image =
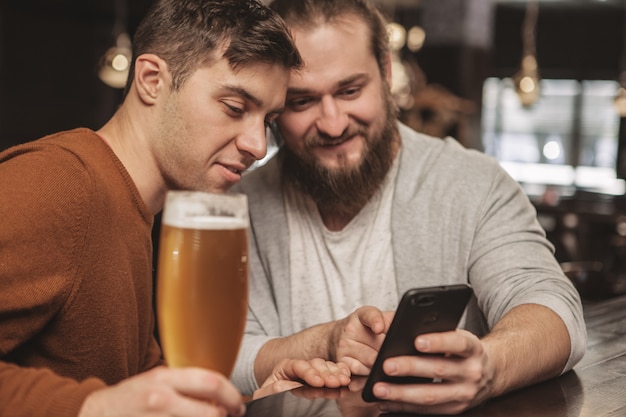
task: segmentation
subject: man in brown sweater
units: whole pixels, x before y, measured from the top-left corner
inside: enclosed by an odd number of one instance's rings
[[[0,417],[132,415],[240,415],[244,408],[240,395],[227,379],[212,371],[197,368],[177,369],[163,367],[160,349],[153,335],[151,230],[155,214],[161,210],[167,189],[186,189],[221,192],[240,180],[243,171],[266,154],[265,127],[283,109],[289,71],[301,64],[299,56],[281,20],[256,0],[166,0],[157,2],[137,29],[134,41],[134,58],[123,102],[111,120],[97,132],[83,128],[56,134],[0,153],[0,389]],[[287,361],[269,380],[298,377],[317,385],[345,384],[346,378],[334,364]]]

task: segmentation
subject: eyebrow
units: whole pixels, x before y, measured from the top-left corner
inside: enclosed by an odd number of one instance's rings
[[[234,94],[242,97],[252,102],[255,106],[259,107],[263,107],[263,101],[259,99],[251,94],[245,89],[241,87],[234,85],[225,85],[224,89]],[[269,114],[279,114],[284,111],[284,107],[280,107],[269,111]]]
[[[336,85],[337,88],[341,88],[351,84],[357,81],[364,79],[366,80],[370,78],[369,74],[365,73],[357,73],[339,81]],[[312,92],[313,90],[306,88],[294,88],[290,87],[287,92],[290,94],[306,94]]]

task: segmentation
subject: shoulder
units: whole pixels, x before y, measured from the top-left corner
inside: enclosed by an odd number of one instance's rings
[[[11,210],[17,213],[23,218],[42,227],[54,227],[55,220],[77,223],[81,217],[81,211],[92,196],[99,192],[88,166],[98,158],[102,158],[103,154],[98,151],[98,146],[88,145],[95,133],[86,129],[79,129],[73,131],[63,132],[48,136],[38,140],[10,148],[0,154],[0,198],[4,201],[11,201]]]
[[[63,132],[31,142],[13,147],[0,154],[0,200],[9,203],[0,205],[0,216],[5,226],[0,234],[0,239],[14,242],[13,248],[26,248],[22,253],[29,253],[36,249],[40,266],[49,272],[74,269],[69,259],[77,254],[87,232],[90,213],[90,208],[99,190],[85,167],[89,159],[84,157],[81,152],[72,149],[71,138],[77,134],[84,137],[82,132]],[[44,265],[43,261],[53,265]]]
[[[37,140],[12,147],[0,153],[0,168],[3,178],[13,177],[15,181],[22,180],[32,182],[35,187],[39,181],[60,182],[54,178],[67,172],[73,175],[79,172],[84,164],[83,158],[80,153],[73,149],[74,136],[71,131],[47,136]]]
[[[496,178],[506,177],[507,175],[496,159],[477,150],[466,148],[452,137],[436,138],[416,132],[400,123],[400,132],[402,140],[401,169],[402,175],[412,177],[411,181],[419,180],[419,182],[429,181],[444,182],[462,185],[482,183],[490,183]]]
[[[413,159],[419,158],[424,163],[458,163],[462,167],[469,167],[476,166],[476,168],[491,170],[495,169],[500,170],[500,165],[494,158],[475,149],[470,149],[466,148],[455,139],[451,137],[438,138],[419,133],[400,123],[399,127],[402,140],[402,144],[406,157]]]
[[[61,169],[65,167],[70,170],[77,165],[82,165],[84,161],[93,157],[98,147],[92,146],[99,141],[98,136],[91,130],[83,128],[52,134],[36,140],[11,147],[0,153],[0,169],[7,171],[13,171],[24,169],[30,165],[39,165],[39,169],[34,171],[38,172],[47,169]]]

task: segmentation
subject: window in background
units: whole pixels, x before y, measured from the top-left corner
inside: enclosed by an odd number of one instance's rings
[[[517,96],[511,79],[488,78],[485,82],[483,90],[483,106],[482,117],[483,145],[486,153],[498,159],[506,170],[519,182],[529,184],[570,186],[608,193],[620,194],[624,192],[624,182],[616,178],[616,167],[619,129],[619,118],[614,108],[613,99],[619,85],[612,81],[541,80],[541,98],[531,107],[522,106]]]

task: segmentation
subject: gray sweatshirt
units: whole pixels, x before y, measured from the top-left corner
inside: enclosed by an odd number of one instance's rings
[[[465,149],[452,138],[438,139],[422,135],[400,124],[402,147],[392,209],[391,230],[398,297],[410,288],[462,283],[469,283],[475,291],[462,326],[480,337],[486,333],[513,307],[530,303],[544,305],[558,314],[567,326],[571,341],[571,353],[563,372],[572,368],[584,355],[587,338],[580,297],[573,285],[563,273],[553,254],[553,248],[536,218],[536,211],[519,185],[500,166],[496,160],[478,151]],[[296,331],[291,320],[291,302],[289,256],[289,233],[280,176],[279,160],[275,157],[265,165],[249,173],[234,190],[248,194],[250,214],[250,301],[246,331],[232,380],[243,393],[249,395],[258,387],[254,377],[254,360],[262,345],[273,338],[291,335]],[[315,314],[315,306],[310,306],[311,314]]]

